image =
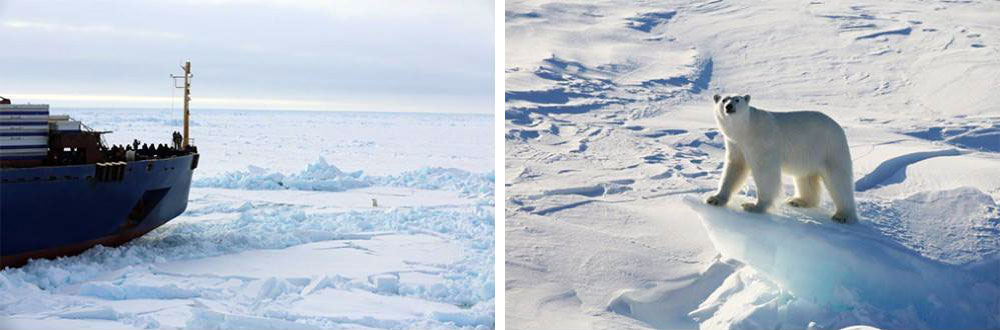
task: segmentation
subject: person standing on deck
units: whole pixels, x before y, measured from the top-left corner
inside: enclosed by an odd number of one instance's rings
[[[181,150],[182,137],[181,133],[180,133],[176,131],[174,132],[173,133],[173,148],[177,150]]]

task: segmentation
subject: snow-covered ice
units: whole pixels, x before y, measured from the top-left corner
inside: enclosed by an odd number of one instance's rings
[[[1000,105],[993,96],[1000,83],[998,3],[969,1],[862,3],[778,1],[763,2],[702,0],[661,3],[616,1],[600,2],[533,0],[506,2],[506,131],[506,322],[511,328],[766,328],[770,329],[959,328],[1000,328],[1000,119]],[[828,114],[845,128],[852,155],[860,224],[848,226],[831,223],[832,206],[827,195],[818,209],[798,210],[779,205],[770,215],[750,215],[734,209],[710,207],[701,202],[714,190],[721,174],[724,145],[710,112],[713,93],[751,94],[754,106],[773,111],[818,110]],[[755,197],[751,184],[730,206]],[[793,191],[790,179],[785,181],[785,192]]]
[[[827,221],[825,213],[788,211],[782,216],[749,215],[731,210],[709,206],[693,198],[683,200],[698,212],[708,231],[710,239],[723,258],[731,258],[751,266],[746,271],[736,266],[738,282],[754,277],[747,272],[761,272],[755,280],[791,293],[775,295],[771,292],[733,298],[734,287],[748,284],[724,283],[690,315],[709,324],[723,326],[735,321],[739,325],[767,324],[777,322],[788,324],[807,324],[811,321],[829,325],[846,326],[860,321],[888,328],[938,328],[942,327],[975,328],[996,323],[1000,289],[996,264],[998,237],[996,233],[997,208],[989,197],[975,189],[962,188],[935,196],[914,196],[934,209],[958,207],[970,218],[936,217],[934,212],[918,212],[915,221],[931,220],[912,232],[920,241],[899,240],[881,231],[894,225],[887,215],[868,212],[867,217],[873,222],[852,226],[843,226]],[[976,260],[948,260],[940,252],[981,251]],[[736,318],[721,310],[727,308],[742,313]],[[776,306],[783,314],[769,315]],[[936,233],[921,231],[932,226],[936,228]],[[948,245],[936,246],[930,242],[941,242]],[[940,261],[963,262],[957,265]],[[900,209],[915,207],[907,204]],[[971,228],[980,232],[966,232]]]
[[[95,247],[78,256],[33,261],[24,267],[0,271],[0,329],[107,329],[130,328],[266,329],[373,328],[491,328],[494,322],[494,230],[491,116],[461,115],[211,110],[193,111],[192,135],[202,155],[194,180],[187,212],[160,228],[119,248]],[[180,110],[53,110],[68,114],[99,130],[114,130],[107,142],[119,144],[138,138],[143,142],[165,143],[177,128]]]

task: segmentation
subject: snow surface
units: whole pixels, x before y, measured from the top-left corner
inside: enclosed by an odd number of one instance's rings
[[[961,328],[1000,328],[1000,104],[993,100],[1000,83],[1000,19],[1000,3],[973,1],[912,1],[864,4],[820,1],[773,1],[765,2],[702,0],[659,3],[616,1],[599,2],[532,0],[506,3],[506,147],[506,326],[521,329],[574,328],[766,328],[770,329]],[[754,106],[773,111],[818,110],[828,114],[845,128],[851,149],[860,223],[848,227],[831,222],[832,205],[826,195],[820,208],[799,211],[782,205],[766,216],[701,204],[716,186],[722,171],[723,142],[709,110],[714,93],[752,94]],[[754,197],[752,184],[729,207]],[[787,195],[794,191],[790,180],[784,181]]]
[[[0,329],[99,329],[168,328],[229,329],[413,328],[491,328],[494,324],[494,221],[492,157],[490,116],[195,110],[192,133],[202,155],[186,212],[160,228],[119,248],[95,247],[78,256],[49,260],[35,260],[22,268],[0,270]],[[64,112],[99,130],[114,130],[108,143],[127,143],[134,136],[146,142],[166,142],[177,127],[179,111],[137,110],[70,110]]]

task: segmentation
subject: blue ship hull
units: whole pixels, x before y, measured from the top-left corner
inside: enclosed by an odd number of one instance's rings
[[[19,266],[34,258],[51,258],[79,253],[95,245],[117,246],[157,228],[185,211],[187,205],[193,170],[197,165],[198,153],[178,157],[127,162],[111,181],[100,174],[97,164],[27,168],[0,169],[0,253],[2,260],[0,267]]]

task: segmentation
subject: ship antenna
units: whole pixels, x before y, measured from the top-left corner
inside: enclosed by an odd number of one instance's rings
[[[171,77],[175,79],[175,88],[184,88],[183,119],[183,141],[182,148],[187,149],[189,145],[189,118],[190,114],[189,110],[190,94],[190,88],[191,84],[190,81],[193,76],[191,73],[191,63],[188,59],[182,67],[185,73],[183,76],[171,75]],[[184,86],[176,86],[176,78],[184,78]]]

